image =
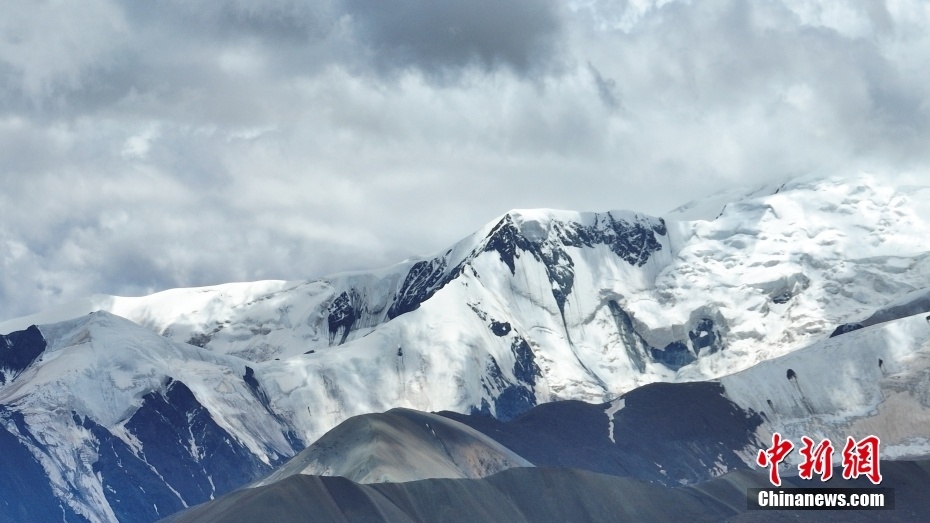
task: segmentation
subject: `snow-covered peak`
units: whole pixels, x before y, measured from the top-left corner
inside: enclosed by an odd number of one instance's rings
[[[930,285],[930,262],[925,237],[930,231],[930,214],[923,203],[930,194],[930,188],[896,187],[873,175],[862,174],[848,178],[800,179],[786,183],[770,194],[763,193],[728,204],[713,221],[668,222],[675,258],[656,280],[656,295],[637,300],[630,313],[649,327],[643,335],[655,345],[665,342],[668,324],[688,324],[696,313],[726,326],[729,351],[708,357],[681,372],[682,378],[695,379],[726,374],[828,336],[838,324],[865,317],[896,296]]]

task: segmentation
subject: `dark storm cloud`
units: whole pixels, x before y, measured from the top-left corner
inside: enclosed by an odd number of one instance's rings
[[[373,52],[374,65],[383,70],[412,67],[417,68],[432,76],[442,77],[454,69],[476,65],[487,71],[503,65],[521,74],[548,70],[553,66],[561,50],[558,44],[563,23],[559,11],[561,3],[554,0],[453,0],[447,1],[413,0],[373,1],[365,0],[345,0],[347,9],[356,25],[359,39]]]

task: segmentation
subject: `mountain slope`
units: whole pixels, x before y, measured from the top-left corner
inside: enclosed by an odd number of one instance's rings
[[[765,472],[739,471],[701,484],[675,488],[572,469],[515,468],[481,479],[435,479],[403,483],[357,484],[343,478],[296,475],[267,486],[239,491],[166,519],[165,523],[231,523],[261,521],[429,522],[436,521],[499,522],[625,521],[648,522],[683,521],[766,521],[802,519],[821,522],[922,521],[930,511],[926,490],[930,482],[930,462],[889,462],[884,470],[885,485],[895,490],[895,510],[798,511],[794,510],[747,511],[746,489],[752,487],[770,487]],[[800,488],[821,487],[869,487],[868,479],[843,480],[839,468],[829,482],[786,479],[785,486]]]
[[[633,480],[565,469],[516,468],[482,479],[434,479],[401,483],[357,484],[343,478],[296,475],[270,485],[236,492],[211,503],[196,507],[166,521],[175,523],[246,522],[268,520],[287,522],[308,520],[317,521],[412,522],[441,521],[497,522],[502,521],[525,522],[569,521],[588,522],[619,521],[718,521],[723,517],[737,513],[707,497],[687,490],[673,490]]]

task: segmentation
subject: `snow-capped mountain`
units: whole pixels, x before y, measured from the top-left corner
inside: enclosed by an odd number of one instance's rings
[[[483,412],[508,421],[541,403],[571,398],[600,404],[648,383],[718,379],[817,342],[828,348],[881,335],[888,353],[869,352],[877,381],[908,370],[905,352],[893,354],[899,327],[876,325],[828,339],[842,325],[866,324],[886,304],[918,304],[921,289],[930,289],[930,262],[925,238],[930,227],[929,188],[887,187],[867,174],[847,179],[802,179],[748,193],[735,201],[709,199],[657,218],[624,211],[597,213],[543,210],[509,212],[442,253],[371,272],[344,273],[313,281],[247,283],[168,291],[137,298],[98,296],[0,325],[6,336],[0,346],[0,434],[46,483],[68,521],[151,520],[253,480],[351,416],[401,407],[429,411]],[[765,416],[767,425],[801,433],[810,414],[854,419],[858,408],[875,409],[889,385],[857,385],[852,369],[834,372],[854,397],[841,405],[826,395],[817,401],[800,399],[809,389],[801,355],[791,380],[776,363],[761,365],[722,381],[730,400]],[[914,319],[902,341],[911,352],[925,340]],[[896,449],[916,448],[903,427]],[[132,493],[131,477],[144,477],[145,493]]]

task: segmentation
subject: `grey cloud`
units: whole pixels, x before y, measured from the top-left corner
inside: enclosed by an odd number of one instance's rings
[[[365,0],[346,0],[346,6],[357,28],[358,37],[372,52],[375,66],[383,70],[412,67],[435,77],[443,77],[453,70],[475,65],[487,71],[502,66],[508,67],[520,74],[526,74],[549,70],[559,58],[562,23],[558,2],[550,0],[517,0],[506,2],[491,0],[463,1],[397,0],[385,2],[373,2]]]

